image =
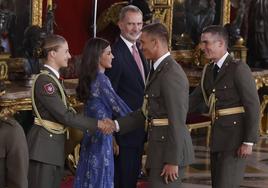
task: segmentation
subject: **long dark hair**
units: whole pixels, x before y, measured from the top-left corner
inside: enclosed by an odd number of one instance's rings
[[[103,53],[105,48],[106,48],[110,45],[108,41],[104,39],[100,38],[93,38],[88,41],[87,42],[85,46],[83,51],[81,63],[79,69],[79,77],[78,75],[79,80],[78,85],[76,89],[78,99],[83,102],[86,102],[87,100],[91,95],[90,96],[90,91],[89,89],[91,84],[96,78],[97,73],[98,71],[98,67],[102,53]]]

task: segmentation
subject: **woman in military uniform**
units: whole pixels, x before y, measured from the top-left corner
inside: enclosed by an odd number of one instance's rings
[[[42,47],[42,56],[44,59],[44,69],[36,78],[32,87],[32,100],[35,119],[34,121],[34,125],[27,136],[28,141],[30,162],[29,169],[29,188],[58,188],[63,174],[65,157],[64,146],[68,131],[65,126],[77,128],[92,133],[98,129],[96,128],[103,128],[105,133],[111,133],[114,128],[110,124],[80,115],[76,114],[73,110],[68,107],[65,93],[59,79],[59,69],[63,67],[67,67],[68,61],[71,57],[68,47],[67,41],[62,37],[58,35],[50,35],[45,38]]]

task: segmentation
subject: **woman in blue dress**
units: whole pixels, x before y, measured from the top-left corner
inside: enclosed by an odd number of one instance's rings
[[[85,105],[85,115],[96,118],[100,120],[107,118],[115,118],[123,116],[130,112],[130,109],[115,92],[112,87],[108,77],[104,74],[105,68],[111,68],[111,64],[113,57],[110,46],[108,41],[100,38],[95,38],[88,41],[84,49],[80,67],[79,80],[77,91],[77,96]],[[76,171],[76,175],[74,185],[75,188],[114,188],[114,170],[113,147],[112,141],[114,136],[110,135],[106,135],[97,130],[93,135],[86,132],[85,131],[81,146],[79,163]]]

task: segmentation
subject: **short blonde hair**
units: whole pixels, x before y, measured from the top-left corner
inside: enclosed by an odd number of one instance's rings
[[[40,58],[47,58],[48,52],[54,50],[56,51],[60,46],[61,45],[67,42],[65,38],[59,35],[51,34],[53,35],[49,35],[45,37],[41,45],[41,49]]]

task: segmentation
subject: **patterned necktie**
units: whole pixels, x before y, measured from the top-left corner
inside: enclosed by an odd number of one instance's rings
[[[217,64],[214,64],[213,71],[213,78],[215,81],[219,70],[219,68]]]
[[[143,67],[141,58],[138,51],[137,50],[135,43],[133,46],[132,44],[132,54],[138,67],[142,77],[142,78],[145,83],[145,78],[144,69]]]

